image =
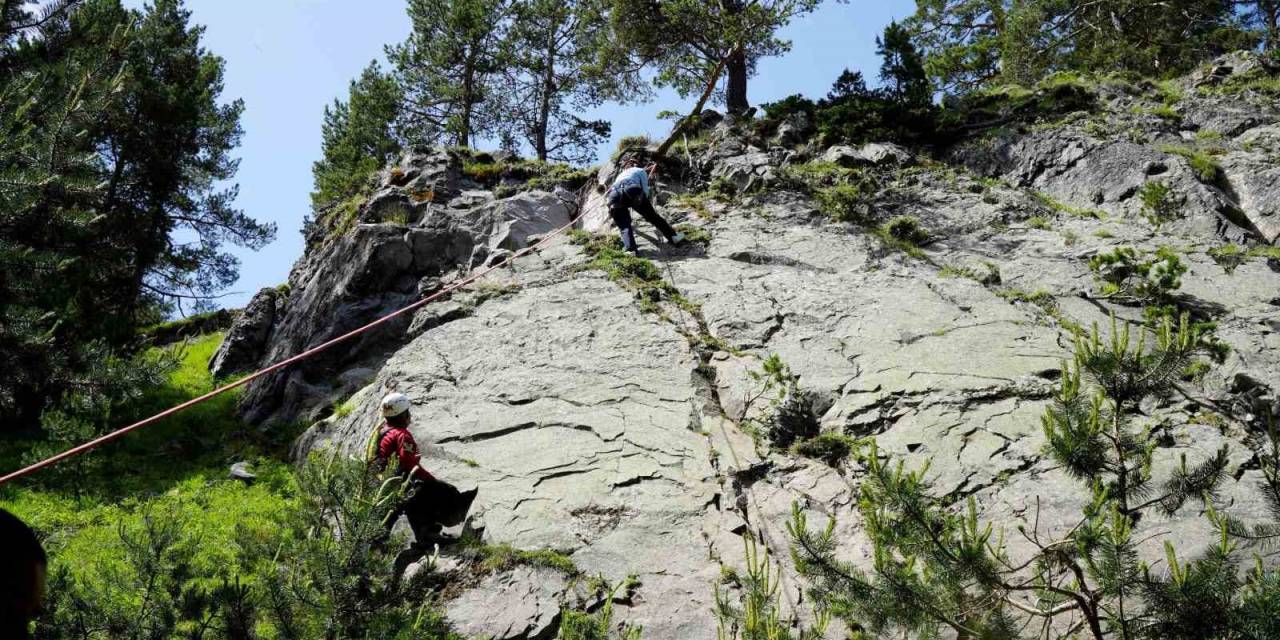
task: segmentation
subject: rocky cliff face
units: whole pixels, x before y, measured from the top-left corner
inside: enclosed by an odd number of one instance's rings
[[[1099,296],[1087,259],[1118,247],[1172,247],[1189,267],[1178,293],[1180,304],[1213,321],[1233,353],[1201,380],[1185,382],[1181,395],[1142,408],[1161,436],[1157,465],[1202,459],[1228,443],[1232,465],[1220,499],[1231,513],[1247,520],[1258,515],[1255,409],[1280,387],[1280,261],[1209,253],[1227,241],[1270,243],[1280,234],[1277,185],[1280,116],[1273,103],[1202,96],[1194,84],[1228,83],[1249,61],[1240,58],[1182,84],[1183,97],[1155,116],[1150,92],[1103,89],[1103,109],[1040,125],[987,132],[929,158],[890,148],[845,150],[772,148],[721,123],[687,159],[662,196],[666,216],[707,234],[706,244],[641,246],[674,294],[653,305],[591,266],[581,247],[561,241],[414,317],[252,389],[246,409],[255,418],[318,416],[353,392],[354,412],[318,421],[299,443],[300,452],[323,444],[361,452],[385,387],[413,397],[414,432],[428,447],[427,467],[450,482],[482,488],[475,508],[490,541],[567,553],[582,572],[618,580],[635,574],[641,586],[617,613],[655,638],[716,638],[712,591],[723,566],[741,566],[744,535],[759,537],[787,564],[786,518],[796,503],[819,525],[834,516],[848,557],[867,558],[855,506],[857,471],[770,450],[743,428],[774,410],[756,373],[771,353],[787,365],[824,430],[877,439],[881,449],[918,465],[930,460],[937,489],[956,501],[973,496],[984,518],[1008,528],[1034,516],[1047,536],[1074,525],[1087,495],[1042,455],[1041,415],[1072,342],[1071,327],[1141,319],[1142,311]],[[435,152],[407,156],[366,206],[355,229],[312,247],[291,274],[289,299],[277,307],[255,365],[285,357],[390,311],[561,224],[587,206],[586,228],[608,230],[599,194],[533,191],[499,199],[459,175],[457,159]],[[456,594],[448,610],[461,631],[476,637],[547,638],[571,585],[542,569],[521,568],[485,578]],[[872,224],[913,214],[932,238],[914,258],[853,224],[832,222],[809,196],[782,180],[783,166],[823,157],[869,167],[879,186],[863,205]],[[1165,538],[1191,553],[1212,537],[1208,524],[1190,506],[1176,517],[1143,519],[1144,553],[1158,559]],[[1145,217],[1140,192],[1152,180],[1171,186],[1178,215],[1156,228]],[[725,199],[674,197],[717,176],[747,191]],[[788,576],[783,596],[792,606],[803,602],[802,585]],[[1207,175],[1199,155],[1213,157],[1218,168]]]

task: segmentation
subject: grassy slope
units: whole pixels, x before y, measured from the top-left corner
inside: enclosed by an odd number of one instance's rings
[[[98,472],[86,480],[79,495],[66,486],[29,484],[0,490],[0,505],[32,524],[43,536],[55,570],[64,565],[78,578],[105,588],[123,571],[120,531],[137,531],[145,514],[182,521],[181,545],[196,546],[192,580],[215,581],[239,575],[243,581],[254,582],[256,568],[241,558],[239,536],[246,535],[268,543],[277,533],[281,519],[296,503],[294,482],[289,467],[274,456],[291,431],[283,428],[274,439],[260,436],[237,421],[233,409],[238,396],[232,392],[131,436],[99,455]],[[223,337],[214,333],[178,347],[179,363],[165,386],[149,391],[131,413],[150,413],[206,392],[215,386],[206,364]],[[251,486],[227,479],[227,463],[242,459],[252,460],[260,479]],[[11,464],[15,443],[10,443],[5,465]]]

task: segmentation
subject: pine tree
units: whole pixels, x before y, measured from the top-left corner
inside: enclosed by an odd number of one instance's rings
[[[1205,60],[1228,51],[1251,47],[1266,33],[1267,11],[1259,11],[1258,26],[1251,30],[1242,25],[1235,3],[1230,0],[1105,0],[1075,3],[1052,0],[922,0],[908,25],[924,55],[928,72],[941,89],[949,93],[962,93],[999,83],[1030,84],[1055,71],[1073,71],[1093,73],[1120,72],[1162,77],[1184,72]]]
[[[595,157],[597,146],[609,135],[611,128],[607,121],[582,119],[578,114],[598,106],[608,99],[626,101],[634,98],[640,80],[636,69],[627,67],[627,57],[601,56],[609,35],[606,20],[607,0],[515,0],[512,10],[512,23],[505,46],[501,95],[502,131],[512,140],[523,140],[538,159],[583,163]]]
[[[1246,24],[1257,31],[1262,41],[1264,49],[1268,54],[1273,54],[1280,49],[1280,1],[1274,0],[1250,0],[1250,1],[1236,3],[1244,5],[1242,12],[1242,17]]]
[[[103,302],[103,282],[90,267],[103,241],[92,207],[101,194],[99,169],[82,136],[103,118],[122,82],[123,52],[129,33],[120,27],[93,57],[71,55],[72,48],[80,45],[69,37],[67,12],[52,13],[43,21],[23,8],[24,3],[5,3],[5,21],[0,29],[0,66],[12,72],[0,74],[0,265],[0,358],[0,365],[8,373],[0,383],[0,415],[6,416],[8,428],[31,428],[50,396],[60,394],[95,358],[96,350],[87,348],[87,334],[120,339],[110,317],[92,317]],[[33,39],[17,39],[28,28],[37,29]]]
[[[931,93],[922,58],[917,51],[906,28],[895,21],[886,27],[883,36],[877,38],[877,52],[882,58],[880,77],[888,98],[900,105],[911,107],[927,106],[931,101]]]
[[[471,146],[476,140],[495,132],[496,112],[493,99],[494,85],[502,66],[502,44],[506,36],[508,0],[410,0],[407,7],[413,31],[404,43],[386,48],[387,57],[394,65],[396,78],[406,95],[401,116],[401,131],[409,143],[432,143],[443,140],[459,146]]]
[[[394,78],[383,72],[375,60],[368,65],[359,78],[351,82],[347,101],[336,100],[325,108],[321,136],[322,159],[313,164],[314,187],[311,196],[314,211],[356,195],[365,187],[373,173],[379,170],[402,147],[393,127],[400,113],[403,96]]]
[[[927,71],[942,91],[953,94],[962,94],[989,84],[1001,76],[1006,38],[1008,34],[1007,7],[1010,3],[1006,0],[918,0],[916,12],[906,23],[925,59]]]
[[[239,139],[240,103],[221,104],[223,61],[201,48],[201,27],[189,25],[189,14],[177,0],[159,0],[142,11],[125,10],[117,0],[52,3],[36,13],[31,2],[5,2],[0,47],[0,213],[0,296],[6,303],[0,313],[0,361],[11,374],[0,385],[0,406],[7,428],[31,428],[39,414],[73,388],[81,393],[109,388],[109,382],[90,376],[105,364],[98,358],[127,354],[136,348],[136,330],[188,302],[200,307],[236,278],[237,260],[223,249],[227,243],[258,249],[273,237],[274,227],[253,221],[231,205],[236,191],[216,186],[234,176],[236,161],[229,156]]]
[[[783,610],[780,593],[782,573],[768,553],[752,536],[745,536],[744,541],[745,575],[732,570],[725,574],[715,592],[716,600],[715,610],[719,624],[718,637],[722,640],[817,640],[824,637],[829,621],[825,612],[818,612],[814,626],[803,626],[794,617]],[[727,587],[732,587],[740,593],[736,599],[734,591]]]
[[[706,2],[698,0],[614,0],[610,19],[620,45],[646,63],[657,67],[656,84],[673,88],[683,97],[703,92],[704,88],[716,84],[722,72],[728,77],[722,100],[730,113],[744,113],[749,107],[746,84],[760,58],[782,54],[789,49],[790,43],[774,35],[793,19],[815,10],[822,0],[728,0],[724,2]]]
[[[305,504],[292,524],[295,542],[283,548],[255,550],[259,557],[277,558],[278,579],[262,585],[262,610],[281,638],[421,638],[425,640],[448,637],[443,620],[427,606],[428,568],[403,581],[391,572],[392,552],[402,547],[402,537],[389,540],[383,524],[393,511],[404,487],[396,477],[379,483],[364,463],[333,452],[316,452],[299,471],[296,481]]]
[[[1193,466],[1185,461],[1160,483],[1151,474],[1156,441],[1133,421],[1142,399],[1166,393],[1188,362],[1213,354],[1205,330],[1183,316],[1176,324],[1166,318],[1153,336],[1136,338],[1114,324],[1108,340],[1097,331],[1077,338],[1075,360],[1065,368],[1054,401],[1042,417],[1047,452],[1092,495],[1079,522],[1060,539],[1046,540],[1036,526],[1019,525],[1017,533],[1035,548],[1029,558],[1010,558],[1002,533],[980,520],[972,497],[961,514],[933,494],[925,468],[913,471],[880,455],[873,445],[863,457],[866,468],[859,506],[874,552],[873,571],[866,573],[835,557],[834,523],[821,531],[811,530],[798,506],[789,525],[798,570],[811,580],[813,597],[834,615],[877,634],[916,633],[930,637],[947,628],[959,638],[1069,638],[1262,639],[1278,626],[1265,608],[1280,600],[1280,575],[1261,567],[1241,576],[1235,557],[1236,548],[1224,526],[1220,541],[1193,562],[1181,562],[1171,545],[1166,545],[1167,567],[1162,572],[1139,561],[1133,531],[1140,516],[1153,510],[1173,514],[1189,500],[1207,501],[1214,522],[1225,522],[1212,510],[1213,491],[1226,472],[1226,449]]]

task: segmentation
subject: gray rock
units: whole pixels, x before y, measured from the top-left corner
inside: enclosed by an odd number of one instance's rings
[[[643,625],[651,638],[716,639],[712,589],[723,567],[742,567],[744,536],[759,539],[781,564],[783,609],[808,616],[805,585],[790,566],[785,522],[797,504],[815,527],[835,518],[839,555],[864,568],[874,561],[858,512],[856,464],[837,468],[757,446],[740,423],[770,416],[777,399],[761,389],[761,361],[776,353],[810,397],[822,431],[875,438],[881,449],[913,466],[928,463],[935,488],[952,504],[973,497],[983,519],[1004,529],[1014,561],[1027,558],[1016,524],[1036,522],[1047,540],[1076,525],[1089,492],[1044,458],[1041,418],[1072,345],[1071,327],[1141,320],[1143,310],[1100,298],[1087,258],[1120,247],[1176,247],[1188,267],[1179,294],[1183,303],[1210,315],[1233,355],[1176,398],[1143,406],[1153,424],[1163,425],[1155,466],[1161,475],[1185,455],[1193,464],[1226,443],[1231,467],[1220,494],[1224,511],[1249,521],[1264,518],[1250,463],[1257,443],[1247,432],[1257,408],[1274,402],[1280,385],[1279,275],[1264,258],[1247,259],[1230,275],[1206,253],[1225,239],[1245,239],[1272,220],[1270,158],[1280,137],[1266,110],[1219,155],[1225,179],[1202,183],[1184,158],[1161,148],[1178,138],[1169,126],[1131,116],[1127,108],[1105,116],[1142,129],[1143,136],[1110,136],[1068,123],[967,143],[943,156],[961,167],[894,167],[912,161],[887,147],[872,170],[892,187],[867,203],[869,223],[914,214],[934,239],[920,261],[888,249],[864,228],[827,221],[807,195],[773,188],[770,177],[786,154],[755,149],[727,125],[716,128],[695,172],[763,188],[685,223],[701,226],[711,239],[706,248],[641,248],[689,304],[644,314],[632,291],[589,269],[580,248],[560,240],[498,272],[495,279],[420,310],[401,328],[360,345],[383,353],[375,358],[354,348],[289,374],[274,392],[301,414],[311,405],[357,383],[356,411],[315,424],[296,444],[299,454],[319,445],[360,453],[382,388],[393,384],[413,399],[413,428],[431,472],[461,487],[480,487],[474,515],[484,520],[486,541],[567,553],[583,573],[617,581],[636,573],[642,584],[636,598],[617,607],[618,619]],[[295,273],[290,310],[271,341],[281,354],[391,308],[529,242],[573,214],[565,194],[531,194],[491,201],[480,195],[453,208],[434,207],[409,229],[368,224],[304,257]],[[550,636],[569,589],[553,575],[527,568],[487,577],[444,606],[464,634],[522,638]],[[1190,558],[1212,541],[1212,529],[1193,507],[1168,518],[1143,518],[1141,557],[1158,560],[1168,539]],[[1138,190],[1155,179],[1176,189],[1184,218],[1154,229],[1143,216]],[[1220,427],[1204,428],[1191,417],[1202,406],[1239,407]],[[602,193],[586,193],[587,229],[608,229]],[[868,165],[873,149],[849,149],[840,155]],[[614,168],[605,167],[596,179],[607,186]],[[661,191],[679,194],[686,185],[667,184]],[[1069,207],[1047,205],[1037,191]],[[1194,94],[1182,107],[1197,114]],[[366,369],[344,381],[340,371]],[[1071,210],[1101,210],[1094,218]]]
[[[1253,228],[1266,243],[1276,243],[1280,238],[1280,166],[1276,165],[1273,158],[1261,154],[1235,152],[1227,155],[1221,162],[1224,175],[1232,190],[1237,203]]]
[[[1183,117],[1184,124],[1192,126],[1198,131],[1215,133],[1229,138],[1233,138],[1251,129],[1267,122],[1274,121],[1274,116],[1268,114],[1261,108],[1234,100],[1205,100],[1190,103],[1184,110]]]
[[[450,603],[447,609],[449,619],[455,625],[456,631],[468,637],[496,640],[549,640],[557,634],[561,612],[561,606],[568,590],[567,581],[562,574],[548,569],[524,567],[518,567],[508,573],[495,574],[487,577],[476,588],[468,590]]]
[[[1162,149],[1124,140],[1100,140],[1070,128],[1041,130],[1021,137],[997,139],[986,144],[963,147],[953,151],[953,157],[979,174],[1000,177],[1018,186],[1044,193],[1061,202],[1081,210],[1097,210],[1126,217],[1142,217],[1142,201],[1137,196],[1145,182],[1158,181],[1170,186],[1179,199],[1185,217],[1176,225],[1190,233],[1207,236],[1217,235],[1233,240],[1246,238],[1251,225],[1228,195],[1216,186],[1202,182],[1186,158]]]
[[[529,246],[528,237],[547,233],[568,223],[577,212],[576,195],[562,190],[554,193],[538,191],[522,193],[478,207],[465,223],[475,237],[488,239],[484,244],[492,249],[518,250]]]
[[[914,156],[904,148],[898,145],[890,143],[870,143],[858,148],[842,145],[830,147],[822,156],[822,160],[848,168],[867,167],[890,165],[904,166],[914,163]]]
[[[1190,85],[1196,88],[1220,84],[1233,76],[1248,74],[1261,69],[1272,69],[1272,64],[1267,59],[1254,52],[1241,51],[1223,55],[1192,73],[1187,80]]]
[[[251,482],[257,478],[256,474],[252,470],[251,463],[242,461],[231,465],[228,475],[229,479],[238,480],[245,482]]]
[[[280,292],[274,288],[263,288],[254,296],[229,329],[224,340],[209,363],[209,368],[215,379],[234,374],[252,371],[259,366],[262,353],[275,325],[278,308],[284,304]]]
[[[754,151],[726,158],[715,165],[711,174],[713,178],[725,178],[735,185],[739,193],[746,193],[762,187],[775,179],[775,169],[779,163],[771,154],[760,151]]]
[[[407,193],[400,189],[394,187],[390,187],[374,194],[360,211],[360,221],[369,224],[384,223],[405,224],[415,222],[420,217],[419,208],[415,206]]]
[[[837,145],[829,148],[823,154],[821,158],[823,161],[834,163],[843,167],[850,168],[860,167],[869,165],[870,163],[858,153],[858,149],[845,145]]]
[[[794,113],[779,124],[776,134],[776,139],[778,144],[785,147],[791,147],[805,143],[814,130],[813,124],[810,118],[804,113]]]
[[[914,156],[902,146],[890,143],[869,143],[861,147],[857,152],[874,166],[889,165],[907,166],[915,162]]]

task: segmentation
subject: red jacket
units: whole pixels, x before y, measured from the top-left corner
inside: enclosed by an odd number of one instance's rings
[[[432,480],[432,475],[420,466],[420,455],[414,438],[407,428],[393,427],[386,426],[383,430],[378,442],[377,459],[380,465],[384,468],[393,455],[398,459],[399,466],[398,473],[407,476],[412,475],[413,479],[426,480]]]

